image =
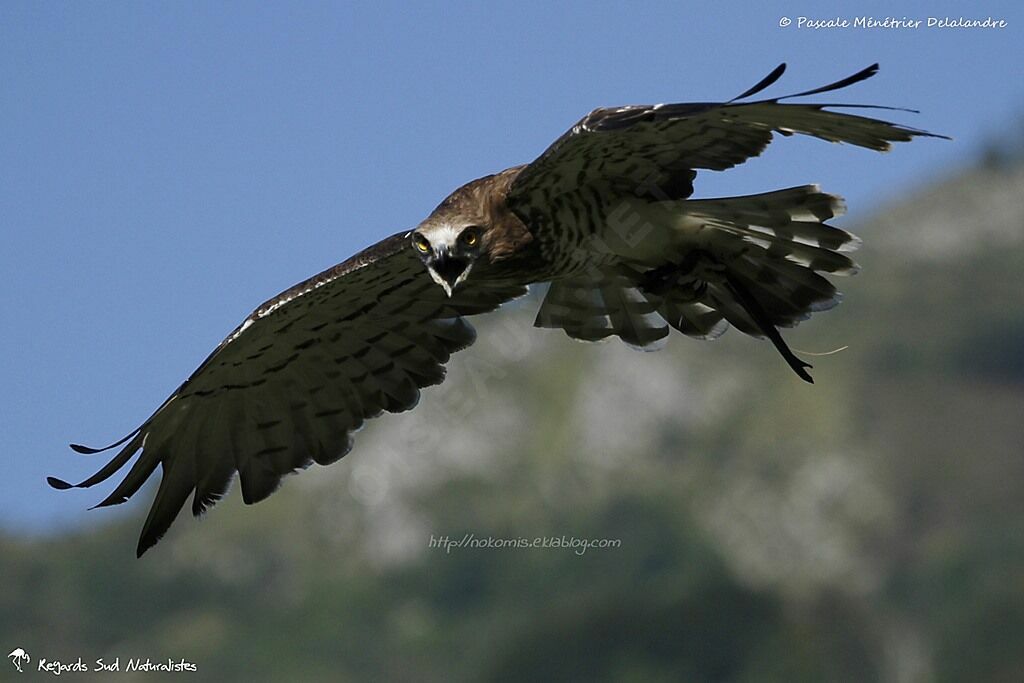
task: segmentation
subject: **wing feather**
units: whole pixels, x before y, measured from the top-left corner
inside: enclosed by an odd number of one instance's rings
[[[401,232],[264,303],[224,340],[179,389],[129,439],[123,449],[98,472],[76,486],[89,487],[106,480],[138,456],[125,477],[99,506],[123,503],[160,467],[161,481],[141,535],[137,553],[141,555],[164,535],[190,495],[193,515],[200,515],[225,494],[236,471],[239,475],[243,500],[253,504],[275,492],[284,475],[311,465],[332,463],[350,451],[353,433],[367,420],[385,412],[401,412],[417,405],[421,388],[442,382],[450,355],[472,344],[476,332],[462,316],[486,312],[526,292],[522,287],[481,288],[460,292],[450,299],[431,280]],[[51,478],[54,488],[71,488],[71,484]]]
[[[784,97],[749,101],[782,77],[784,64],[731,101],[628,106],[596,109],[582,119],[516,176],[507,199],[509,207],[532,231],[540,252],[552,260],[573,261],[574,253],[590,243],[619,245],[608,250],[636,270],[635,285],[661,269],[659,250],[667,261],[701,257],[706,241],[728,261],[722,268],[733,269],[723,281],[720,272],[705,273],[677,291],[633,290],[576,277],[555,280],[541,308],[536,325],[563,328],[571,337],[591,341],[617,335],[628,344],[651,349],[668,330],[658,317],[686,335],[715,338],[730,324],[749,334],[768,337],[803,378],[808,379],[772,326],[792,326],[815,311],[833,307],[841,297],[822,275],[853,275],[858,267],[845,253],[855,249],[860,240],[824,221],[843,212],[842,200],[808,185],[758,195],[711,200],[690,200],[697,170],[726,170],[762,153],[776,135],[800,134],[880,151],[918,136],[946,137],[863,115],[829,109],[847,107],[861,112],[895,108],[853,104],[793,103],[785,100],[833,91],[872,77],[878,70],[877,64],[832,83]],[[643,249],[631,249],[642,234],[628,232],[638,218],[659,232],[661,241],[652,241]],[[645,301],[657,312],[647,321],[645,309],[630,313],[635,301]],[[763,301],[744,301],[753,290]],[[699,236],[688,234],[697,221]]]
[[[853,75],[826,86],[783,97],[747,102],[738,101],[763,90],[780,77],[783,69],[779,67],[758,84],[733,101],[628,106],[596,109],[583,118],[518,175],[509,194],[509,204],[522,219],[544,212],[552,197],[588,186],[607,187],[665,195],[655,198],[684,199],[693,191],[691,184],[677,182],[681,172],[695,169],[726,170],[762,153],[776,133],[787,135],[798,133],[833,142],[842,142],[875,150],[887,150],[893,142],[908,141],[916,136],[946,137],[866,116],[830,111],[826,107],[854,107],[864,109],[893,109],[866,105],[788,103],[781,100],[839,89],[871,77],[878,71],[876,64]]]

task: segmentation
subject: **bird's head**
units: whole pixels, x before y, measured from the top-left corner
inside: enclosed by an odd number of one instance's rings
[[[423,262],[433,280],[443,288],[450,298],[456,288],[466,280],[483,251],[485,228],[475,224],[455,225],[449,222],[429,222],[421,225],[410,233],[411,247]]]

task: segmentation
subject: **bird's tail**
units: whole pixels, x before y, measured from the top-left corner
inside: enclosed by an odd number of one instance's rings
[[[822,192],[813,184],[756,195],[675,202],[669,208],[703,224],[681,262],[644,270],[625,265],[602,268],[553,283],[541,307],[535,325],[562,329],[573,338],[592,342],[616,335],[629,345],[647,350],[660,348],[672,328],[695,338],[715,338],[731,324],[749,335],[768,338],[802,379],[810,380],[805,364],[791,353],[776,328],[794,326],[814,312],[834,307],[842,298],[834,286],[821,274],[848,275],[856,272],[856,264],[846,255],[860,244],[852,234],[826,224],[826,220],[843,213],[842,198]]]
[[[657,307],[642,289],[639,282],[630,273],[608,268],[595,270],[553,282],[542,303],[535,322],[536,327],[563,329],[572,339],[591,342],[617,336],[628,345],[645,350],[659,349],[670,331],[666,322],[656,311]]]

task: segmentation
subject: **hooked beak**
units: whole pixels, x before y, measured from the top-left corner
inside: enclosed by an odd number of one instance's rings
[[[448,297],[452,296],[455,288],[466,279],[472,267],[472,262],[466,259],[447,255],[440,255],[427,267],[434,281],[444,289]]]

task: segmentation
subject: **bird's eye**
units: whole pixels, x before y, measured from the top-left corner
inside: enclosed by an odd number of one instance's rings
[[[461,241],[468,246],[475,246],[479,240],[479,228],[472,226],[463,230],[460,236]]]
[[[412,240],[415,248],[421,253],[427,254],[430,250],[430,243],[425,237],[418,233],[415,233]]]

